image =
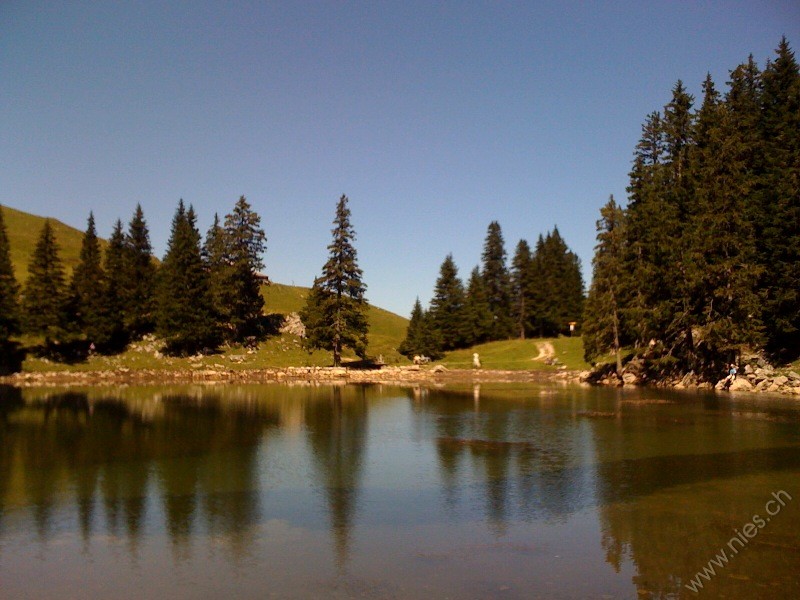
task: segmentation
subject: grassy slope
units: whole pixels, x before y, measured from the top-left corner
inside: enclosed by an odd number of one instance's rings
[[[397,346],[401,343],[405,336],[408,320],[398,315],[374,306],[370,306],[369,315],[370,329],[368,337],[369,342],[368,349],[369,355],[376,358],[382,355],[385,362],[390,363],[395,363],[406,360],[396,352]],[[265,299],[265,310],[269,313],[287,314],[293,312],[299,312],[305,303],[309,288],[274,283],[263,288],[262,292]]]
[[[89,370],[125,367],[136,369],[157,368],[175,369],[220,366],[236,369],[315,365],[323,366],[330,364],[330,353],[316,352],[310,354],[301,348],[298,340],[292,336],[279,336],[270,339],[261,345],[257,352],[250,354],[239,348],[227,349],[219,355],[204,358],[200,361],[184,359],[159,358],[155,355],[156,347],[151,343],[137,343],[128,351],[116,357],[92,357],[87,363],[69,366],[29,358],[25,364],[25,370]],[[534,359],[540,353],[536,340],[512,340],[485,344],[472,349],[449,353],[440,363],[453,368],[471,368],[473,351],[480,354],[484,368],[515,370],[536,369],[551,370],[556,368]],[[10,238],[12,263],[18,280],[22,283],[27,279],[27,266],[45,219],[3,205],[3,215]],[[408,319],[371,305],[370,312],[369,355],[375,357],[381,356],[389,364],[408,362],[395,351],[405,335]],[[262,289],[267,313],[286,314],[299,311],[304,304],[309,289],[275,283]],[[51,219],[67,274],[77,265],[83,233],[58,221]],[[582,358],[582,346],[579,338],[548,339],[554,346],[557,359],[571,369],[584,369],[588,367]]]
[[[561,337],[557,338],[498,341],[480,345],[470,349],[454,351],[449,353],[439,362],[447,367],[456,368],[472,368],[472,352],[478,352],[483,368],[487,369],[510,370],[557,370],[555,366],[547,365],[544,361],[535,360],[539,353],[539,343],[548,342],[552,344],[555,352],[555,358],[569,369],[574,370],[581,370],[588,369],[589,365],[583,360],[583,345],[580,337]]]
[[[17,280],[22,284],[26,281],[28,273],[28,264],[44,224],[45,218],[29,214],[6,206],[2,206],[3,216],[9,237],[11,260]],[[59,255],[64,265],[67,276],[71,274],[73,268],[77,265],[83,236],[83,232],[66,225],[54,219],[49,219],[59,247]],[[101,240],[101,247],[105,247],[106,242]]]
[[[87,362],[74,365],[64,365],[30,357],[24,363],[24,371],[78,370],[83,371],[114,369],[122,367],[133,369],[162,369],[173,370],[223,367],[236,370],[298,366],[330,366],[332,358],[330,352],[316,351],[310,354],[303,349],[298,338],[290,335],[273,336],[262,343],[255,352],[249,353],[240,347],[223,348],[219,354],[195,359],[162,357],[158,355],[159,345],[155,342],[136,342],[125,352],[117,356],[109,357],[93,356]],[[377,307],[370,307],[369,355],[375,357],[382,355],[386,363],[391,364],[408,361],[395,350],[404,337],[408,320]],[[308,288],[276,284],[262,288],[266,312],[284,314],[299,311],[304,304]],[[345,353],[345,357],[355,358],[352,354]]]

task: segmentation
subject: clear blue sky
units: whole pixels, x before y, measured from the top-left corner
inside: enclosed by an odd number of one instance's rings
[[[343,192],[350,197],[360,262],[371,302],[407,316],[416,296],[428,302],[442,259],[452,251],[464,280],[479,261],[488,222],[500,221],[509,256],[521,237],[532,242],[555,225],[582,261],[588,281],[598,210],[611,194],[623,202],[632,153],[646,114],[664,106],[678,78],[697,96],[707,71],[723,89],[729,71],[752,53],[762,68],[784,34],[796,51],[800,46],[800,4],[794,0],[731,2],[113,2],[48,2],[4,0],[0,3],[0,204],[59,219],[82,230],[91,209],[104,238],[118,217],[127,223],[137,202],[142,203],[156,255],[163,256],[174,210],[180,197],[195,206],[203,234],[217,211],[223,216],[243,194],[261,216],[268,238],[266,271],[274,281],[309,286],[325,261],[335,203]]]

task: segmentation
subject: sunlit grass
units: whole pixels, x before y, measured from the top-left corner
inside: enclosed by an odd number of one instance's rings
[[[22,284],[27,280],[29,262],[45,222],[45,218],[29,214],[3,205],[2,209],[9,240],[11,261],[17,281]],[[59,247],[59,256],[64,266],[66,274],[70,275],[73,268],[77,265],[83,236],[83,232],[62,223],[54,219],[49,219],[57,243]],[[98,231],[98,236],[107,237],[111,232]],[[105,240],[100,240],[101,248],[105,248],[106,244]],[[88,208],[83,218],[88,219]]]
[[[559,365],[549,365],[543,360],[536,360],[540,355],[540,349],[544,343],[552,344],[555,358],[563,365],[572,370],[582,370],[590,367],[583,359],[583,345],[580,337],[560,337],[554,338],[498,341],[480,345],[468,349],[449,352],[439,363],[451,368],[472,368],[472,354],[478,352],[483,369],[512,370],[557,370]]]

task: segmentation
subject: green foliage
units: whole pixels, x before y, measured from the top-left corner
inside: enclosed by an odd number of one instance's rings
[[[567,247],[556,228],[544,238],[540,234],[535,253],[531,253],[529,244],[523,239],[517,244],[510,274],[506,268],[502,235],[498,222],[492,222],[489,226],[483,252],[483,270],[476,268],[472,271],[466,292],[460,279],[452,255],[448,255],[441,266],[428,315],[432,324],[431,332],[437,340],[439,351],[449,351],[512,335],[522,338],[538,335],[556,335],[569,332],[569,322],[579,322],[583,309],[583,282],[578,257]]]
[[[225,233],[217,213],[215,213],[213,221],[206,234],[202,249],[202,258],[209,274],[209,286],[213,304],[217,313],[222,316],[226,299],[225,293],[228,265],[226,259]]]
[[[168,248],[159,272],[157,294],[157,333],[165,339],[167,351],[174,354],[186,354],[214,350],[221,341],[217,317],[213,309],[207,271],[201,257],[200,235],[196,227],[196,219],[192,206],[186,211],[182,199],[173,219]]]
[[[625,213],[611,195],[607,204],[601,208],[601,218],[597,223],[597,243],[593,263],[593,276],[585,308],[582,332],[586,360],[591,363],[599,356],[611,350],[615,353],[617,372],[621,371],[620,347],[623,342],[622,308],[626,303],[624,282],[626,246]]]
[[[583,312],[583,283],[579,258],[566,245],[557,228],[545,237],[539,237],[534,255],[530,262],[532,291],[529,299],[532,332],[542,337],[555,336],[569,331],[569,322],[579,322]]]
[[[362,281],[362,270],[358,267],[356,250],[352,243],[356,234],[350,223],[350,211],[347,205],[349,199],[343,194],[337,204],[331,243],[328,247],[329,257],[323,267],[321,276],[316,279],[301,314],[301,319],[306,327],[305,345],[310,349],[324,349],[332,351],[334,366],[340,366],[343,348],[350,348],[361,358],[366,357],[369,323],[367,317],[368,305],[364,296],[366,287]]]
[[[465,331],[467,320],[465,310],[465,293],[463,285],[458,276],[458,270],[450,253],[441,264],[439,276],[436,283],[430,309],[431,323],[441,339],[441,350],[450,350],[466,346],[467,333]]]
[[[11,336],[18,334],[20,329],[18,296],[19,292],[19,286],[15,277],[10,255],[10,245],[3,215],[4,209],[0,205],[0,344],[5,344]]]
[[[104,258],[105,285],[103,291],[103,295],[106,312],[108,339],[104,351],[119,351],[125,346],[129,338],[129,334],[125,327],[125,291],[127,283],[127,277],[125,267],[126,254],[125,245],[125,237],[121,220],[117,220],[108,243]]]
[[[467,288],[464,310],[465,325],[464,330],[465,345],[472,345],[486,342],[490,337],[493,325],[493,316],[490,310],[484,280],[476,266],[471,273]]]
[[[800,356],[800,77],[797,60],[784,37],[776,50],[777,57],[767,65],[762,75],[761,120],[764,160],[760,200],[760,215],[756,222],[759,258],[764,268],[761,287],[769,349],[787,357]]]
[[[106,277],[102,264],[100,245],[96,234],[94,216],[90,213],[81,248],[80,261],[73,271],[69,294],[71,328],[77,331],[87,342],[102,348],[110,347],[114,327],[109,310],[108,298],[104,292],[107,287]]]
[[[416,356],[426,356],[433,359],[441,358],[441,351],[442,343],[437,330],[434,326],[431,316],[423,310],[418,297],[413,308],[410,321],[408,325],[406,337],[398,349],[400,353],[409,358]]]
[[[622,240],[617,239],[609,219],[613,206],[607,205],[602,209],[594,264],[595,272],[587,308],[585,338],[588,359],[627,343],[648,356],[656,373],[719,373],[720,367],[745,349],[758,348],[765,339],[767,348],[788,358],[800,354],[800,154],[800,76],[795,58],[784,38],[774,59],[761,74],[751,57],[732,71],[726,95],[718,93],[710,76],[703,83],[703,103],[697,111],[681,82],[677,83],[662,118],[658,112],[648,116],[636,149],[630,178],[628,207],[618,220],[624,223]]]
[[[489,334],[489,339],[496,340],[509,338],[513,333],[514,327],[512,316],[511,287],[509,274],[506,265],[506,253],[500,225],[497,221],[492,221],[488,227],[482,255],[482,274],[489,310],[492,316],[492,323]]]
[[[125,243],[125,271],[128,284],[124,289],[126,327],[135,339],[154,330],[155,323],[155,300],[156,268],[153,258],[148,229],[141,206],[138,203],[129,225]]]
[[[44,337],[46,349],[50,352],[55,344],[59,343],[67,337],[66,325],[67,295],[63,266],[59,257],[59,250],[49,221],[45,220],[28,269],[29,276],[24,289],[22,304],[24,332],[30,334]]]
[[[241,196],[231,213],[226,216],[224,226],[220,228],[217,216],[206,238],[205,255],[210,274],[211,288],[216,308],[227,331],[229,341],[244,342],[247,338],[258,336],[264,303],[257,274],[263,267],[262,255],[266,247],[266,236],[260,225],[260,217],[250,206],[245,197]]]
[[[511,277],[512,307],[512,314],[514,321],[515,333],[519,338],[524,339],[528,331],[530,318],[532,297],[531,290],[533,284],[532,269],[532,262],[533,258],[530,247],[525,239],[519,241],[512,260]]]

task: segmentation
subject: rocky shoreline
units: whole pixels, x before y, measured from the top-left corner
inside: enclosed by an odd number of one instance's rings
[[[131,384],[135,385],[197,383],[279,383],[299,381],[312,381],[319,382],[416,384],[425,382],[438,383],[463,383],[545,382],[549,381],[578,382],[579,373],[575,371],[521,371],[450,369],[442,366],[426,367],[412,366],[389,366],[378,369],[355,369],[343,367],[294,367],[270,369],[237,370],[220,368],[212,369],[162,370],[120,368],[116,370],[92,371],[63,371],[18,373],[0,378],[0,383],[20,387],[110,385]]]
[[[652,387],[682,389],[702,389],[729,392],[763,393],[800,396],[800,374],[793,371],[780,372],[767,365],[761,367],[748,365],[726,391],[722,380],[716,384],[700,380],[693,374],[655,381],[649,380],[631,369],[624,371],[621,378],[612,371],[520,371],[480,369],[449,369],[440,365],[431,367],[411,365],[407,366],[387,366],[377,369],[358,369],[343,367],[298,367],[239,370],[219,368],[174,370],[120,368],[115,370],[28,372],[0,377],[0,383],[17,387],[62,386],[194,384],[243,384],[304,382],[415,385],[422,383],[442,384],[475,383],[537,383],[554,382],[617,387]]]
[[[593,385],[624,386],[645,386],[664,387],[676,389],[702,389],[729,392],[741,392],[764,393],[800,396],[800,374],[791,370],[779,370],[758,357],[746,364],[729,386],[724,378],[714,382],[701,380],[692,372],[679,377],[669,377],[657,380],[647,379],[644,361],[638,360],[630,361],[623,370],[621,376],[607,367],[583,372],[579,376],[579,381]]]

